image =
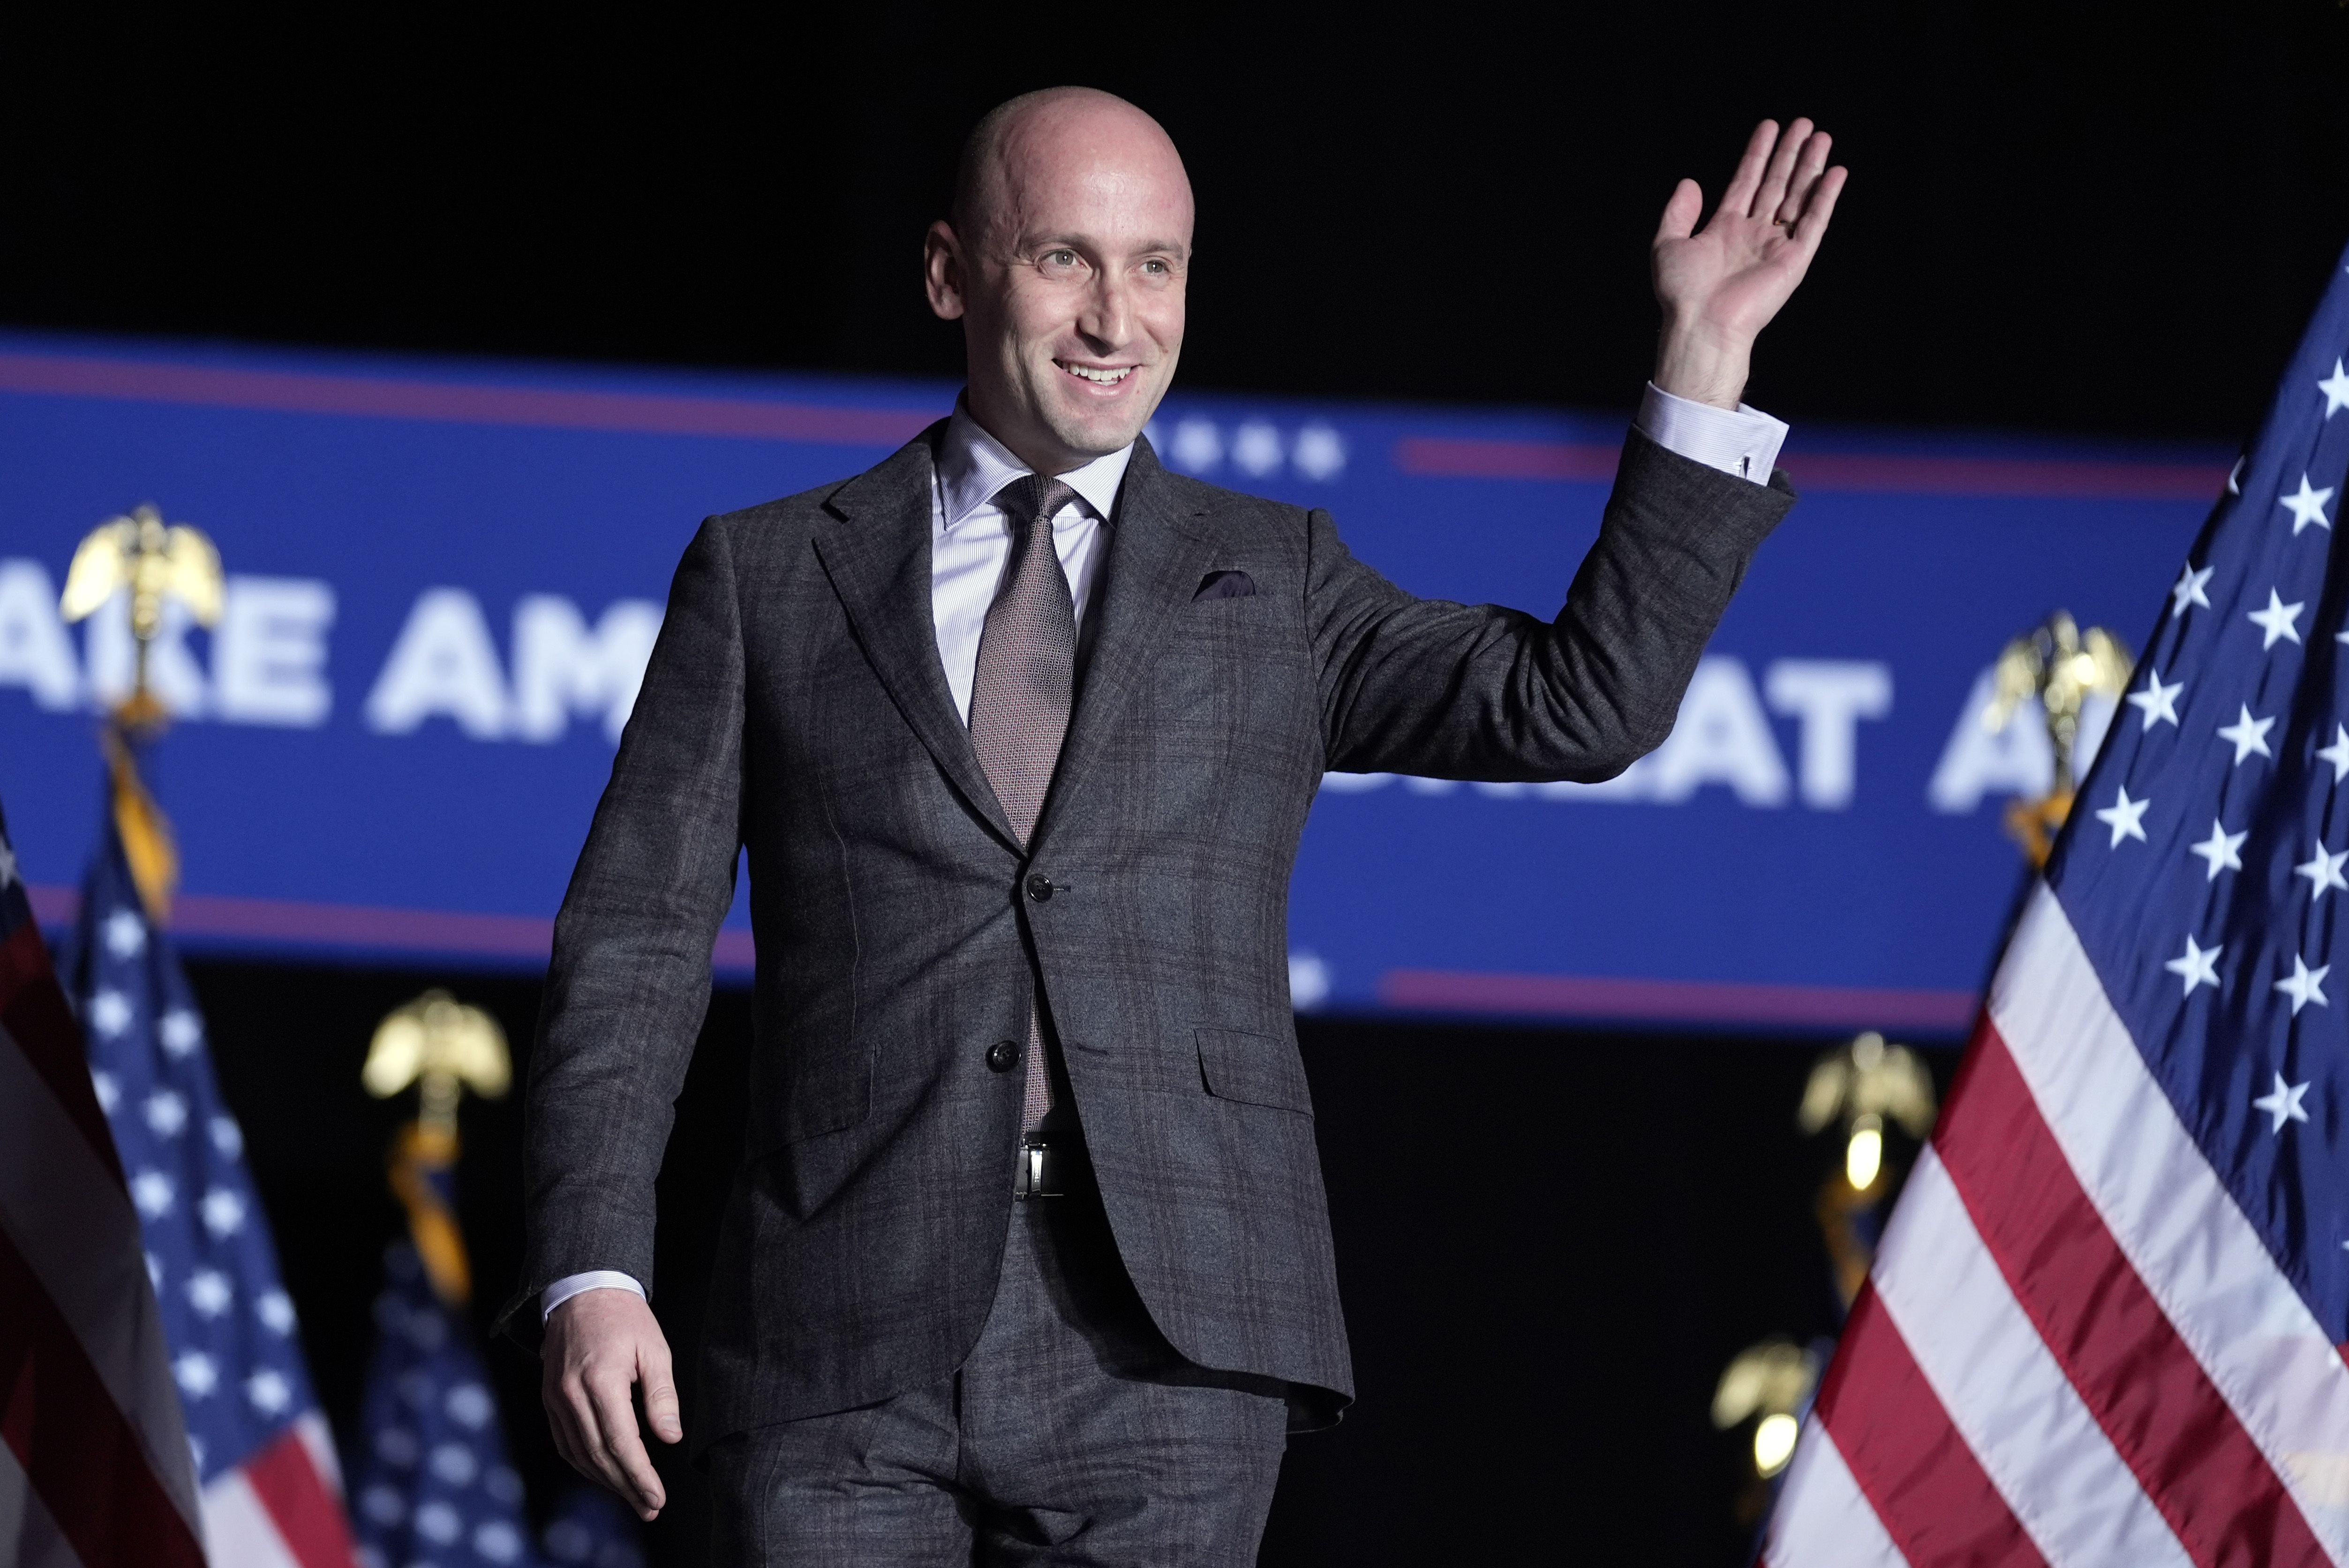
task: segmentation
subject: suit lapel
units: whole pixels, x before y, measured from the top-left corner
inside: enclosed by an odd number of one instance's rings
[[[936,426],[880,465],[842,486],[826,503],[836,521],[816,537],[818,553],[846,612],[854,634],[903,717],[961,795],[1006,844],[1017,850],[1017,841],[989,787],[948,689],[938,651],[932,600],[934,443],[942,426]]]
[[[1108,550],[1093,613],[1102,617],[1050,793],[1030,843],[1041,842],[1104,751],[1160,647],[1171,616],[1187,606],[1216,547],[1194,531],[1189,515],[1173,504],[1164,473],[1147,439],[1138,438],[1121,488],[1115,522],[1106,531]]]

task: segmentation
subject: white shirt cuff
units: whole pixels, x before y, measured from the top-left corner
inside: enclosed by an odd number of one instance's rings
[[[637,1280],[623,1272],[599,1269],[566,1276],[549,1284],[542,1294],[542,1323],[562,1304],[574,1296],[591,1290],[611,1288],[626,1289],[643,1299],[646,1295],[645,1289]]]
[[[1743,403],[1734,412],[1667,393],[1650,382],[1634,427],[1658,445],[1682,457],[1766,486],[1789,428],[1788,425]]]

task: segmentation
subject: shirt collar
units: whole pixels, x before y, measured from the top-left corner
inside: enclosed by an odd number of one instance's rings
[[[941,531],[951,531],[975,511],[989,504],[1004,486],[1033,470],[971,418],[963,400],[958,398],[936,459],[942,503]],[[1112,516],[1117,494],[1133,449],[1131,444],[1057,478],[1068,484],[1094,516],[1105,523]]]

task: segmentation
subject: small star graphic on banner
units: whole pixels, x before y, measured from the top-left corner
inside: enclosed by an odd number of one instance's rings
[[[2345,407],[2349,407],[2349,371],[2344,371],[2344,359],[2337,357],[2331,376],[2319,381],[2318,387],[2324,395],[2326,401],[2324,418],[2329,420],[2332,415]]]
[[[2175,614],[2182,615],[2189,605],[2210,607],[2210,602],[2204,591],[2216,569],[2207,567],[2198,570],[2189,564],[2183,569],[2179,579],[2171,591]]]
[[[2284,604],[2277,592],[2271,587],[2268,605],[2264,610],[2249,613],[2246,617],[2263,630],[2262,650],[2271,649],[2278,640],[2288,640],[2296,645],[2302,643],[2295,625],[2297,616],[2304,607],[2304,602]]]
[[[2112,832],[2110,846],[2116,848],[2127,837],[2147,842],[2147,836],[2142,826],[2142,818],[2150,802],[2147,799],[2131,800],[2124,786],[2117,789],[2115,805],[2094,812],[2096,819],[2110,826]]]
[[[2148,730],[2158,723],[2166,722],[2175,727],[2178,724],[2175,702],[2183,690],[2183,680],[2165,686],[2157,671],[2148,666],[2147,688],[2127,696],[2127,702],[2138,708],[2143,716],[2143,727]]]
[[[2349,851],[2336,855],[2328,853],[2320,841],[2313,846],[2313,859],[2295,867],[2294,874],[2309,878],[2313,885],[2312,902],[2321,899],[2328,889],[2349,891],[2349,879],[2343,878],[2341,867],[2349,862]]]
[[[2308,1081],[2295,1085],[2288,1084],[2281,1072],[2273,1075],[2273,1088],[2271,1093],[2253,1100],[2254,1109],[2273,1117],[2271,1134],[2280,1135],[2286,1121],[2308,1122],[2309,1117],[2302,1103],[2311,1085]]]
[[[2334,494],[2333,489],[2313,489],[2304,472],[2296,493],[2279,497],[2277,503],[2291,510],[2293,515],[2293,532],[2296,536],[2312,524],[2329,530],[2331,525],[2323,510]]]
[[[2312,970],[2299,954],[2294,954],[2293,974],[2274,983],[2274,989],[2288,995],[2292,1001],[2292,1011],[2295,1016],[2311,1002],[2322,1006],[2330,1005],[2322,988],[2323,982],[2329,973],[2330,965],[2320,965]]]
[[[2273,756],[2264,738],[2276,720],[2272,718],[2255,718],[2250,713],[2247,705],[2240,705],[2240,715],[2235,725],[2219,727],[2217,734],[2235,747],[2234,764],[2239,765],[2253,753],[2266,758]]]
[[[2349,727],[2336,723],[2336,735],[2333,745],[2317,750],[2314,756],[2331,764],[2334,769],[2336,785],[2349,776]]]
[[[2218,820],[2214,818],[2211,836],[2207,840],[2190,846],[2189,852],[2204,858],[2208,863],[2206,881],[2214,881],[2221,870],[2242,870],[2239,851],[2248,837],[2248,830],[2229,835]]]
[[[2216,989],[2219,984],[2214,965],[2223,950],[2223,944],[2204,950],[2189,934],[2185,940],[2185,952],[2180,957],[2165,963],[2164,969],[2183,978],[2183,995],[2189,997],[2199,985],[2207,985]]]

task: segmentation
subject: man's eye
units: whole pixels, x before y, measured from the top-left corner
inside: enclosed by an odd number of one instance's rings
[[[1047,253],[1044,259],[1048,264],[1065,267],[1076,265],[1077,258],[1072,250],[1060,249]]]

